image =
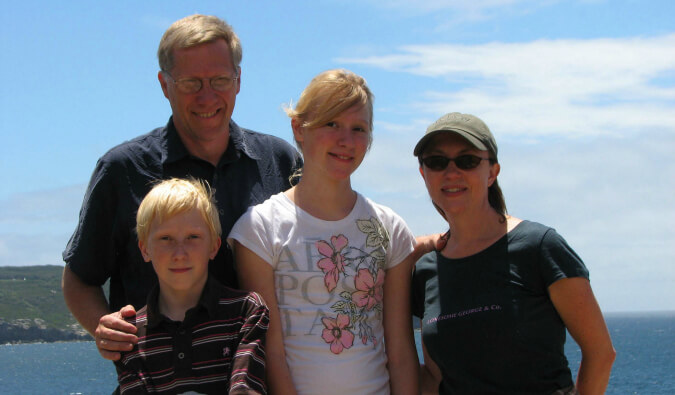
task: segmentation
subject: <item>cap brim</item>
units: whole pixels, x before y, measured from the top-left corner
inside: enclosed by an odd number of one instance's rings
[[[440,134],[447,133],[452,133],[457,134],[464,138],[476,148],[483,151],[487,151],[488,149],[483,142],[482,142],[470,133],[461,129],[439,129],[426,133],[419,141],[416,145],[414,149],[414,156],[419,156],[422,152],[428,143],[435,137]]]

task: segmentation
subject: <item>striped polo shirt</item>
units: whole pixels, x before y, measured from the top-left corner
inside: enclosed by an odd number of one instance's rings
[[[148,304],[138,311],[136,316],[126,320],[137,327],[138,344],[129,352],[122,353],[121,359],[115,362],[121,394],[130,394],[155,392],[180,394],[189,391],[205,394],[226,393],[266,393],[264,341],[269,321],[269,312],[258,293],[236,290],[222,285],[209,277],[197,305],[187,311],[183,322],[173,321],[160,313],[158,307],[159,287],[155,287],[148,297]]]

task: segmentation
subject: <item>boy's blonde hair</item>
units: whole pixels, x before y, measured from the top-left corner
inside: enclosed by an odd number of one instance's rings
[[[213,192],[206,182],[200,180],[171,178],[171,179],[162,181],[155,185],[144,198],[139,207],[136,218],[136,232],[140,241],[146,244],[152,223],[156,219],[160,224],[165,220],[184,212],[197,208],[209,229],[213,243],[216,243],[221,234],[221,226]]]

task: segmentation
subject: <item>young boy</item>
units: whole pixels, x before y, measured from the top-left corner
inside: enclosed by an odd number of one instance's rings
[[[137,327],[138,344],[116,362],[121,394],[154,392],[181,393],[266,393],[265,382],[264,340],[269,320],[268,309],[258,294],[235,290],[221,285],[208,275],[209,260],[214,258],[221,244],[219,217],[210,188],[194,180],[170,179],[157,184],[141,202],[137,215],[137,231],[141,253],[146,262],[151,262],[160,284],[148,295],[147,303],[129,322]]]

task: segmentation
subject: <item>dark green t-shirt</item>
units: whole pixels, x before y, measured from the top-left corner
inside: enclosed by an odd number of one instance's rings
[[[554,229],[529,221],[523,221],[493,245],[474,255],[459,259],[447,259],[437,252],[426,254],[416,264],[413,279],[413,313],[422,319],[422,338],[430,356],[443,372],[440,394],[549,394],[558,389],[574,385],[564,352],[565,328],[549,297],[547,288],[557,280],[570,277],[588,277],[588,272],[582,261]]]

